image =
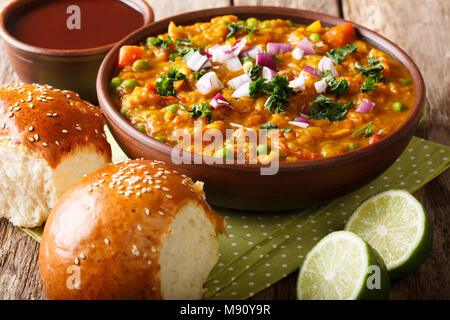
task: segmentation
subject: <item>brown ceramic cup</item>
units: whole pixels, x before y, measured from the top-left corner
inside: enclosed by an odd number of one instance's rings
[[[289,8],[271,7],[225,7],[186,13],[156,22],[132,34],[115,46],[105,59],[100,69],[97,81],[97,89],[99,102],[113,134],[124,151],[131,158],[157,159],[166,162],[176,170],[197,180],[204,181],[208,202],[219,206],[245,210],[274,211],[304,208],[355,190],[375,178],[388,168],[400,155],[409,143],[417,128],[423,111],[425,95],[425,88],[422,76],[416,65],[406,53],[396,45],[382,36],[359,25],[353,24],[360,38],[387,52],[404,64],[411,74],[414,82],[416,92],[414,105],[408,118],[397,130],[377,143],[343,155],[311,161],[280,163],[277,175],[260,175],[261,165],[237,164],[185,164],[175,165],[171,159],[172,147],[156,140],[138,131],[121,115],[109,96],[109,80],[116,75],[116,63],[120,46],[137,43],[146,37],[167,32],[168,22],[173,21],[178,25],[189,25],[196,22],[207,21],[216,16],[233,14],[242,19],[253,17],[261,19],[281,18],[304,24],[309,24],[316,20],[320,20],[324,26],[332,26],[348,22],[342,19],[319,13]]]
[[[9,32],[7,27],[9,20],[17,13],[36,2],[40,2],[43,0],[17,0],[6,6],[0,15],[0,35],[4,41],[4,45],[11,64],[14,70],[18,75],[21,81],[28,83],[33,83],[48,84],[61,89],[68,89],[79,93],[81,97],[92,102],[97,102],[97,97],[95,87],[96,78],[101,62],[115,44],[110,44],[94,48],[90,48],[77,50],[61,50],[51,49],[33,46],[18,40]],[[144,16],[144,25],[150,24],[154,19],[152,10],[145,0],[120,0],[138,10]]]

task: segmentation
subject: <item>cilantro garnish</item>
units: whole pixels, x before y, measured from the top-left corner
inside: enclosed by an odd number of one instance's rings
[[[170,54],[169,57],[170,61],[174,61],[178,56],[180,56],[184,58],[192,54],[196,51],[198,51],[202,49],[203,48],[194,48],[195,44],[191,40],[187,39],[176,38],[177,42],[176,46],[175,44],[175,49],[177,52]]]
[[[188,112],[191,117],[195,117],[206,118],[208,119],[208,122],[212,122],[212,111],[208,103],[204,102],[202,103],[201,103],[194,105],[190,111],[188,111]]]
[[[166,39],[167,40],[160,39],[162,38],[151,37],[147,38],[146,42],[148,47],[154,46],[159,47],[163,49],[167,49],[169,45],[169,44],[174,43],[169,35]]]
[[[385,131],[383,130],[378,131],[380,132],[374,133],[373,133],[372,129],[373,123],[371,120],[370,122],[352,134],[352,136],[355,136],[361,133],[365,130],[365,132],[363,136],[363,138],[367,138],[376,135],[380,135]]]
[[[336,64],[341,64],[345,58],[347,54],[351,53],[356,51],[358,47],[355,45],[350,45],[348,44],[345,46],[330,50],[331,51],[327,52],[326,56],[333,60]]]
[[[264,78],[260,78],[253,82],[250,86],[250,96],[253,97],[258,94],[265,94],[269,95],[268,99],[266,100],[265,107],[269,111],[277,113],[285,113],[284,108],[290,105],[288,99],[292,96],[298,93],[294,89],[289,87],[289,82],[287,77],[282,77],[275,75],[272,81],[268,82]]]
[[[176,97],[177,93],[173,86],[175,81],[183,80],[187,79],[185,74],[182,73],[175,69],[172,69],[167,75],[163,76],[160,77],[156,83],[157,91],[157,93],[161,96],[172,96]]]
[[[335,102],[330,98],[323,95],[319,95],[316,99],[312,101],[313,105],[310,111],[311,118],[320,120],[339,121],[343,120],[348,113],[349,110],[352,106],[354,102],[350,101],[344,104],[339,102]]]
[[[292,132],[292,129],[290,128],[286,128],[288,129],[281,129],[280,131],[283,133],[287,133]]]
[[[336,80],[331,71],[327,70],[326,72],[322,74],[322,79],[326,81],[327,85],[327,92],[332,93],[338,98],[343,95],[348,91],[349,87],[349,83],[344,79]]]
[[[365,75],[367,77],[371,78],[376,82],[385,82],[385,79],[381,72],[385,68],[381,65],[381,61],[375,58],[368,58],[368,63],[370,67],[365,67],[361,65],[358,63],[355,64],[355,68],[359,69],[361,74]]]
[[[257,30],[256,26],[248,26],[241,24],[229,24],[228,26],[228,30],[229,32],[226,37],[226,39],[228,39],[236,34],[239,30],[243,30],[247,31],[248,35],[248,37],[251,37]]]
[[[264,130],[273,130],[278,129],[278,126],[276,124],[272,123],[267,123],[263,125],[261,125],[259,129]]]
[[[367,77],[365,80],[365,81],[361,86],[361,92],[362,92],[366,93],[374,90],[378,88],[379,87],[375,84],[375,80],[372,78]]]
[[[206,74],[206,69],[202,69],[202,70],[198,72],[194,72],[193,75],[194,79],[198,80],[199,79],[205,74]]]
[[[189,39],[176,38],[177,42],[177,46],[195,46],[195,44]]]
[[[254,81],[256,81],[261,75],[262,70],[261,66],[257,65],[253,67],[249,70],[249,72],[250,78]]]

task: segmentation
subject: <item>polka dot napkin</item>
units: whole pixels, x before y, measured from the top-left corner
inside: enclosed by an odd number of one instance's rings
[[[219,213],[226,219],[229,237],[220,237],[220,260],[212,272],[206,284],[207,291],[204,298],[209,299],[246,299],[277,282],[299,268],[305,255],[319,240],[332,231],[343,229],[348,218],[359,204],[369,197],[384,190],[398,188],[405,189],[412,193],[416,191],[450,167],[450,147],[437,144],[414,137],[400,158],[382,175],[364,187],[354,192],[321,205],[309,209],[291,212],[256,213],[216,208]],[[109,139],[113,146],[113,161],[117,162],[126,159],[126,157],[109,134]],[[23,230],[40,242],[41,229],[26,230]]]

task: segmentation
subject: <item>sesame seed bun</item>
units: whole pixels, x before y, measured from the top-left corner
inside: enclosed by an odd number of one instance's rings
[[[39,265],[45,291],[49,299],[200,299],[204,292],[203,285],[209,273],[218,260],[218,234],[226,232],[224,220],[207,205],[201,183],[194,183],[190,178],[180,175],[161,162],[142,160],[136,160],[108,166],[84,177],[65,194],[51,213],[44,232],[40,248]]]
[[[46,219],[51,209],[62,194],[85,174],[111,163],[111,150],[104,133],[104,120],[100,110],[89,103],[80,99],[76,93],[36,84],[18,84],[0,87],[0,151],[3,156],[0,160],[0,186],[3,190],[0,194],[0,217],[6,217],[17,226],[34,227],[41,225]]]

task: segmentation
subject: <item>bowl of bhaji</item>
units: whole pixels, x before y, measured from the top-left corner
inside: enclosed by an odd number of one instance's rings
[[[116,45],[103,62],[97,80],[97,91],[100,104],[113,134],[128,157],[162,160],[181,173],[205,182],[205,190],[211,203],[218,206],[244,210],[270,211],[303,208],[357,189],[381,174],[396,160],[407,146],[418,126],[424,108],[425,88],[421,73],[408,55],[396,45],[382,36],[359,25],[334,17],[314,12],[281,7],[226,7],[192,12],[161,20],[139,30]]]

